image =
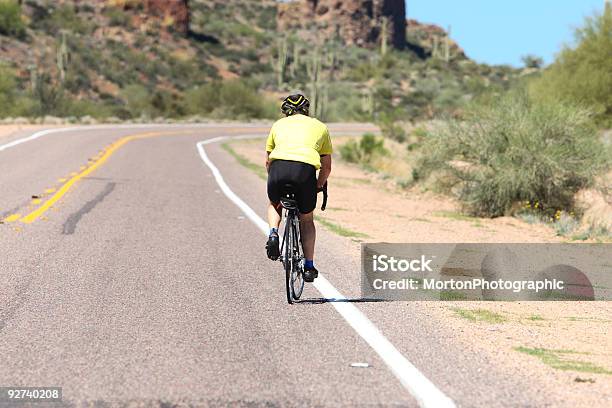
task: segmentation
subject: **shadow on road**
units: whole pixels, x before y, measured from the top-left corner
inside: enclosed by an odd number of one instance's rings
[[[309,299],[302,299],[293,303],[296,304],[314,304],[337,303],[366,303],[383,302],[387,302],[388,300],[381,299],[367,298],[354,298],[350,299],[344,298],[340,299],[332,298],[311,298]]]

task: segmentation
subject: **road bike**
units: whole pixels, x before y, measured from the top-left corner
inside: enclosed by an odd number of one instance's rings
[[[285,271],[286,293],[288,303],[291,304],[299,300],[302,294],[305,282],[303,278],[304,264],[304,258],[300,233],[299,212],[295,195],[295,190],[294,186],[290,184],[285,184],[283,191],[283,195],[280,200],[281,204],[285,210],[285,222],[283,236],[281,244],[281,255],[280,260],[283,265]],[[325,211],[328,196],[327,191],[327,182],[321,190],[323,193],[323,202],[320,210]]]

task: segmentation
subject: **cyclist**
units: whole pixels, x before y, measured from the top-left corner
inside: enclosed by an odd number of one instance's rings
[[[268,218],[270,232],[266,247],[268,259],[275,260],[280,256],[278,230],[281,219],[282,209],[280,202],[283,187],[287,184],[293,184],[296,189],[295,195],[300,215],[300,229],[305,261],[303,278],[307,282],[313,282],[318,275],[318,271],[314,266],[314,254],[316,234],[312,211],[316,208],[317,193],[325,184],[331,171],[332,157],[332,146],[329,131],[326,125],[314,118],[309,117],[310,103],[304,95],[298,94],[287,97],[282,103],[281,110],[286,117],[279,120],[272,126],[266,145],[267,156],[266,163],[268,174],[267,192],[270,203],[268,207]],[[315,172],[319,170],[318,178]]]

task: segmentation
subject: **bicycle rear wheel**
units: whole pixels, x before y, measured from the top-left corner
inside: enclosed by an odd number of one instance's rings
[[[291,233],[292,225],[292,218],[289,213],[286,218],[283,242],[283,265],[285,270],[286,290],[287,302],[292,305],[293,301],[293,291],[291,278],[292,276],[292,258],[293,249],[292,240],[293,234]]]
[[[304,262],[304,258],[302,255],[300,234],[299,225],[299,221],[296,216],[293,220],[294,225],[292,229],[293,237],[293,250],[292,273],[291,277],[292,291],[293,300],[299,300],[302,294],[305,282],[303,278]]]

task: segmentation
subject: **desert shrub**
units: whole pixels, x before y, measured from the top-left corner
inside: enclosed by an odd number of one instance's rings
[[[15,70],[1,63],[0,64],[0,117],[30,116],[33,109],[33,102],[31,98],[23,92],[20,88]]]
[[[92,31],[96,27],[90,22],[86,21],[78,15],[74,6],[66,5],[59,5],[58,7],[39,15],[35,16],[34,23],[33,23],[36,28],[40,28],[51,34],[57,34],[62,30],[68,30],[77,33],[84,34]]]
[[[466,99],[466,91],[460,87],[459,83],[452,81],[445,81],[433,100],[433,108],[437,114],[443,114],[454,113],[454,111],[465,105]]]
[[[185,98],[186,112],[192,114],[201,114],[218,118],[237,119],[264,118],[274,118],[276,115],[277,107],[259,94],[254,86],[242,80],[233,80],[231,81],[216,81],[196,88],[187,92]]]
[[[62,116],[62,112],[66,96],[64,90],[50,74],[46,73],[39,73],[38,78],[32,92],[32,96],[35,102],[33,107],[32,116],[41,117],[48,115],[57,116]]]
[[[238,23],[234,23],[228,24],[226,20],[225,26],[228,31],[233,35],[244,37],[256,37],[262,35],[257,31],[250,25]]]
[[[26,37],[26,28],[21,16],[21,5],[15,0],[0,0],[0,35],[11,36],[22,39]]]
[[[523,63],[526,68],[538,69],[542,67],[544,63],[543,59],[540,57],[530,54],[521,57],[521,59]]]
[[[33,110],[33,101],[26,93],[21,90],[14,70],[0,63],[0,117],[7,117],[30,116]]]
[[[116,8],[109,8],[104,11],[104,13],[109,20],[109,26],[128,26],[130,22],[130,18],[128,14],[125,13],[122,9]]]
[[[327,94],[329,99],[325,111],[325,120],[330,121],[367,121],[371,119],[370,115],[365,110],[363,97],[360,91],[351,84],[340,82],[328,84]]]
[[[347,79],[360,82],[364,82],[376,77],[378,72],[375,64],[371,62],[367,61],[362,63],[361,63],[347,73]]]
[[[568,236],[579,228],[580,222],[575,218],[564,212],[559,212],[557,217],[555,217],[555,221],[554,226],[556,234],[560,236]]]
[[[366,133],[357,141],[352,139],[340,147],[340,154],[342,159],[350,163],[369,164],[375,156],[384,156],[388,153],[384,146],[384,140],[370,133]]]
[[[276,18],[277,11],[277,7],[264,7],[260,12],[256,19],[257,26],[265,29],[276,30],[277,28],[277,16]]]
[[[144,117],[152,118],[157,117],[176,118],[185,115],[185,106],[182,100],[178,96],[166,91],[150,89],[140,84],[130,84],[123,89],[121,94],[125,102],[125,111],[117,111],[118,116],[128,116],[133,118]]]
[[[486,81],[482,78],[478,76],[468,76],[463,79],[463,86],[466,92],[472,95],[476,94],[480,94],[486,91],[487,87]]]
[[[57,83],[50,77],[46,74],[42,74],[37,84],[32,93],[32,99],[20,98],[17,104],[23,116],[43,117],[48,115],[62,117],[76,117],[91,116],[97,118],[102,118],[111,116],[113,108],[100,102],[88,99],[80,99],[71,94],[61,85]]]
[[[158,90],[152,93],[151,101],[151,105],[153,109],[153,116],[158,117],[174,118],[183,116],[185,113],[184,105],[177,95],[166,91]]]
[[[108,117],[113,115],[112,107],[104,104],[100,102],[87,99],[78,99],[71,97],[64,97],[60,106],[54,113],[55,115],[65,117],[82,117],[89,116],[100,119]]]
[[[541,78],[534,80],[531,89],[533,95],[539,99],[548,100],[554,100],[561,99],[570,103],[583,105],[594,111],[596,122],[602,126],[612,126],[612,57],[612,6],[608,4],[604,13],[587,18],[583,26],[576,31],[576,44],[574,48],[566,47],[559,55],[556,61],[542,74]]]
[[[377,123],[380,129],[383,136],[396,141],[402,143],[406,141],[406,133],[404,129],[399,121],[398,115],[398,111],[394,110],[394,111],[383,112],[379,115]]]
[[[0,116],[10,116],[12,112],[16,94],[16,85],[17,87],[14,71],[4,65],[0,65]]]
[[[125,87],[133,83],[143,82],[140,73],[142,73],[149,78],[154,77],[163,64],[156,64],[146,59],[143,53],[136,50],[131,49],[125,45],[113,40],[107,40],[104,51],[94,48],[88,49],[82,45],[77,49],[80,56],[87,65],[95,69],[103,75],[110,81],[122,87]],[[130,69],[125,69],[129,64],[133,64]],[[153,65],[159,66],[152,69]]]
[[[138,117],[145,116],[149,117],[153,116],[153,110],[151,104],[151,95],[147,88],[139,84],[131,84],[122,89],[121,93],[126,103],[126,107],[131,117]]]
[[[546,103],[530,100],[525,91],[516,91],[505,94],[487,105],[474,104],[465,111],[463,121],[453,120],[445,122],[429,134],[424,144],[423,158],[417,170],[421,177],[442,171],[454,186],[453,190],[465,204],[468,211],[474,215],[499,216],[507,213],[516,202],[523,201],[539,202],[543,208],[572,209],[574,195],[578,190],[591,184],[595,175],[607,165],[608,160],[595,130],[591,124],[588,112],[563,103]]]
[[[425,128],[421,127],[417,127],[412,130],[407,138],[407,143],[406,147],[408,151],[413,151],[420,148],[425,139],[428,137],[428,132]]]

